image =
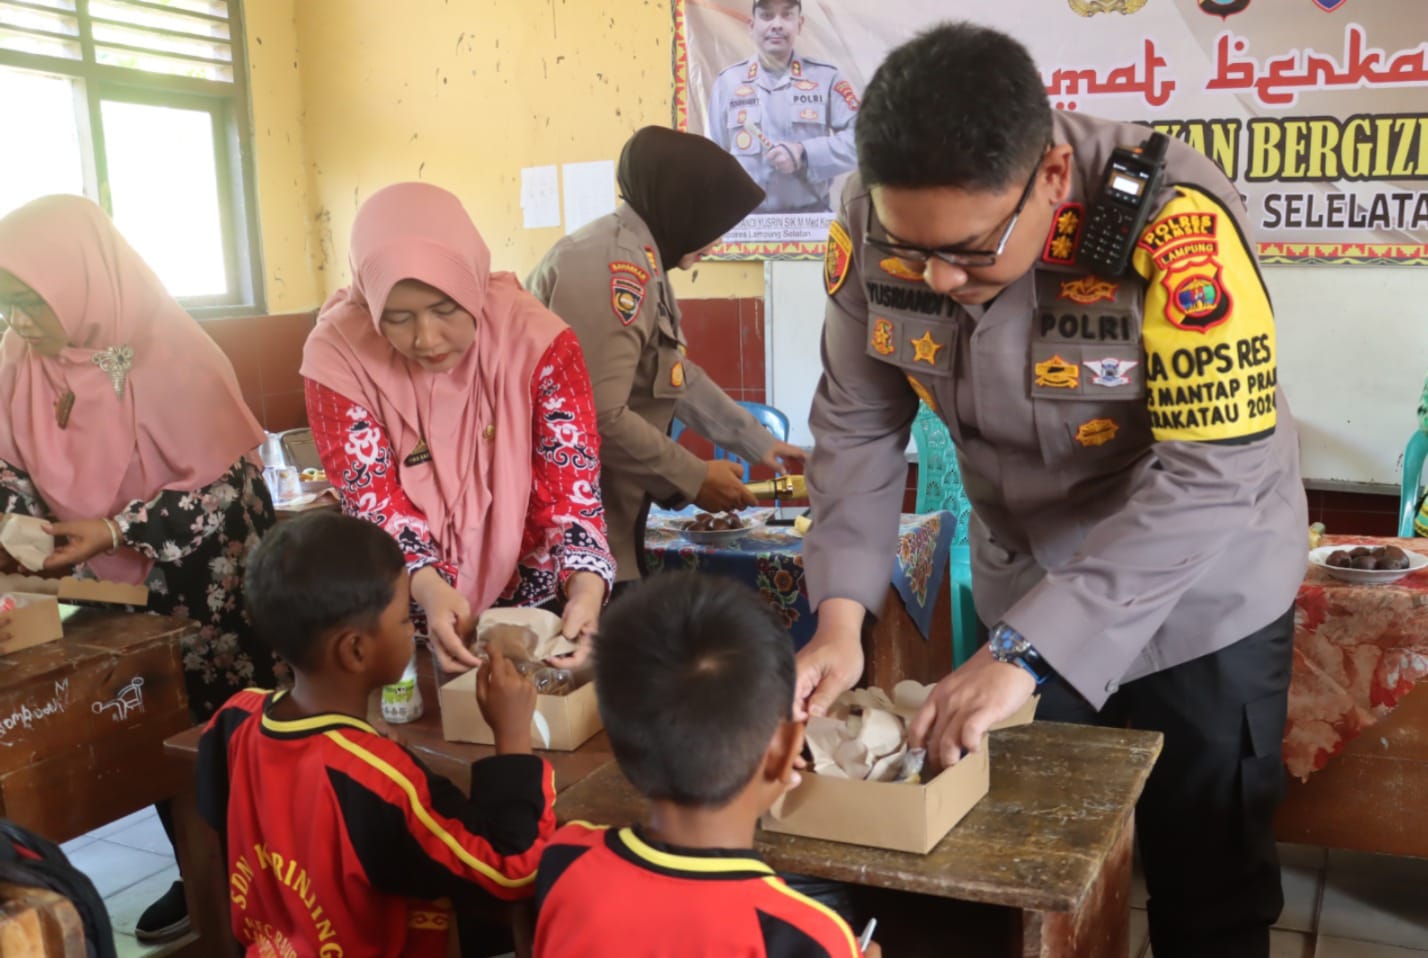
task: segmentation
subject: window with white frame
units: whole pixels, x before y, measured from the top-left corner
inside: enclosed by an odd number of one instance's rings
[[[42,194],[79,192],[99,202],[176,298],[196,312],[232,311],[234,307],[261,306],[249,143],[240,0],[0,0],[0,216]]]

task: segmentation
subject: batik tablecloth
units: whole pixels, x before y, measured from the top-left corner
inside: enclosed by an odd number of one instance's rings
[[[1428,672],[1428,568],[1386,585],[1355,585],[1334,578],[1310,564],[1296,601],[1294,668],[1283,752],[1289,772],[1302,779],[1317,771],[1365,729],[1386,717]],[[1397,545],[1406,550],[1428,553],[1428,540],[1326,535],[1321,545]]]
[[[760,591],[782,618],[799,648],[812,638],[817,621],[810,607],[803,566],[803,540],[791,527],[763,525],[772,510],[752,510],[743,516],[756,526],[738,542],[722,547],[695,545],[682,538],[677,530],[692,517],[686,515],[651,513],[645,538],[647,564],[651,573],[688,568],[731,577]],[[900,533],[891,582],[924,638],[929,637],[933,612],[942,583],[955,526],[955,517],[946,511],[928,514],[903,514],[900,520]]]

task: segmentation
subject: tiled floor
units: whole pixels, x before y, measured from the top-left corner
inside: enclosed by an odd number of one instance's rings
[[[1326,850],[1307,846],[1280,845],[1285,906],[1271,939],[1271,958],[1425,958],[1428,954],[1428,861]],[[1146,894],[1139,874],[1132,896],[1132,958],[1151,958],[1144,909]]]
[[[178,871],[172,849],[153,809],[149,808],[112,823],[62,846],[73,864],[88,875],[105,901],[115,933],[118,958],[139,958],[155,950],[140,944],[133,935],[135,925],[142,912],[178,879]]]
[[[1428,954],[1428,861],[1361,854],[1281,845],[1285,907],[1272,938],[1272,958],[1425,958]],[[119,958],[139,958],[152,952],[133,937],[134,925],[142,911],[163,893],[177,877],[177,866],[154,811],[147,809],[66,844],[64,848],[74,864],[89,875],[106,901],[115,930]],[[1132,958],[1152,958],[1147,939],[1144,886],[1138,875],[1132,897]]]

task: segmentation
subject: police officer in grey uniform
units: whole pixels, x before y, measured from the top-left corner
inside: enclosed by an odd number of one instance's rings
[[[1283,901],[1271,818],[1283,794],[1282,740],[1292,659],[1292,605],[1305,563],[1307,521],[1294,424],[1277,382],[1274,322],[1235,188],[1209,160],[1179,142],[1170,143],[1163,186],[1145,195],[1150,211],[1124,275],[1100,276],[1076,265],[1088,225],[1112,149],[1142,144],[1148,129],[1050,110],[1037,68],[1022,45],[1001,33],[966,24],[946,24],[894,50],[868,87],[858,129],[860,173],[850,182],[828,244],[824,371],[810,414],[816,445],[808,470],[815,522],[804,549],[819,632],[799,655],[799,694],[816,715],[862,671],[859,631],[867,612],[878,613],[894,554],[909,429],[920,399],[936,411],[952,433],[971,506],[974,597],[980,620],[993,626],[989,643],[938,685],[911,730],[945,764],[978,747],[988,726],[1016,710],[1040,686],[1039,718],[1142,727],[1164,732],[1164,750],[1138,806],[1137,829],[1147,879],[1152,947],[1156,956],[1264,956]]]
[[[715,81],[707,120],[709,137],[735,156],[767,195],[757,213],[828,212],[832,207],[829,190],[833,178],[856,167],[854,124],[860,103],[851,85],[832,64],[794,54],[794,45],[804,23],[800,0],[756,0],[753,6],[752,34],[759,53],[724,70]]]
[[[729,460],[703,461],[668,436],[673,418],[746,459],[784,472],[784,461],[804,458],[803,450],[776,439],[687,356],[680,311],[667,270],[689,267],[762,199],[761,191],[732,159],[702,136],[647,126],[628,140],[619,160],[618,181],[624,201],[620,208],[557,242],[528,277],[527,289],[576,331],[590,372],[601,437],[602,492],[610,546],[617,560],[617,585],[642,577],[644,520],[651,501],[674,505],[690,502],[712,512],[756,504],[744,485],[742,466]]]

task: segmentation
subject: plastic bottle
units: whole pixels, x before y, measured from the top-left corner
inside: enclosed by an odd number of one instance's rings
[[[423,711],[423,701],[417,681],[415,654],[402,674],[401,679],[396,683],[384,686],[382,690],[382,714],[385,721],[391,724],[400,724],[409,723],[421,718]]]

